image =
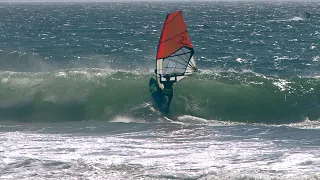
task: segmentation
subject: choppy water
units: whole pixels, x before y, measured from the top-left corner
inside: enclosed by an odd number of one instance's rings
[[[294,124],[287,126],[271,126],[212,122],[208,123],[192,118],[193,123],[172,123],[168,122],[148,123],[116,123],[81,122],[75,123],[7,125],[1,125],[1,137],[2,145],[0,149],[1,153],[0,157],[1,179],[134,179],[297,179],[318,179],[320,175],[319,132],[319,123],[315,124],[308,122],[301,124]]]
[[[240,2],[212,2],[128,3],[0,3],[0,179],[214,179],[319,179],[319,119],[320,115],[319,46],[319,4],[314,2]],[[154,109],[148,90],[148,81],[153,72],[157,45],[166,13],[178,10],[183,11],[191,39],[195,47],[197,63],[201,72],[175,85],[171,113],[166,118]]]

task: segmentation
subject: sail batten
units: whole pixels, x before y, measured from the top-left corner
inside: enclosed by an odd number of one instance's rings
[[[170,38],[171,39],[167,39],[159,43],[164,43],[177,37],[181,35],[186,32],[188,31],[185,31],[175,36]]]

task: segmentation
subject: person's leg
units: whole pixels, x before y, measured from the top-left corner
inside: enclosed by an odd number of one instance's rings
[[[167,107],[166,108],[168,111],[172,100],[173,94],[172,94],[167,96],[168,97],[167,101],[168,99],[167,103]]]
[[[163,95],[162,98],[163,98],[162,101],[163,99],[162,103],[161,108],[160,106],[161,111],[166,111],[167,107],[167,102],[169,101],[169,97],[167,95]]]

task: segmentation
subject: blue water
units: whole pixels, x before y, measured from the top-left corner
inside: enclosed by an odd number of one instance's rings
[[[319,150],[320,88],[319,72],[320,66],[319,45],[320,31],[319,4],[312,2],[260,2],[223,1],[217,2],[132,2],[76,3],[0,3],[0,142],[0,179],[215,179],[319,179],[320,156]],[[148,87],[149,78],[153,75],[157,46],[166,13],[182,9],[200,72],[174,85],[174,95],[169,115],[162,115],[153,104]]]

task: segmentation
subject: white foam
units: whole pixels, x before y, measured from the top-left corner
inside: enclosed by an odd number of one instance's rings
[[[269,22],[273,22],[273,21],[277,22],[281,22],[285,21],[283,22],[288,21],[303,21],[304,19],[300,17],[296,16],[295,17],[288,19],[284,19],[272,20],[268,20]]]
[[[133,118],[131,118],[124,116],[117,116],[112,120],[109,122],[117,122],[128,123],[137,122],[137,120]]]
[[[313,57],[312,61],[316,62],[320,61],[320,56],[317,56]]]
[[[178,120],[183,122],[198,123],[206,123],[210,122],[206,119],[194,116],[188,115],[185,115],[178,117]]]
[[[300,21],[305,20],[303,18],[299,17],[294,17],[288,20],[291,21]]]
[[[189,124],[204,124],[216,126],[226,126],[235,125],[244,124],[246,123],[236,122],[226,121],[222,121],[211,119],[200,118],[200,117],[189,115],[183,115],[178,117],[178,121]]]
[[[292,127],[303,129],[320,129],[320,119],[316,120],[310,120],[307,116],[304,120],[304,121],[296,123],[292,123],[287,126]]]
[[[241,58],[237,58],[236,61],[240,63],[246,63],[248,61],[246,60]]]
[[[279,79],[278,82],[273,82],[273,85],[277,86],[278,88],[279,86],[280,91],[283,91],[293,89],[287,84],[293,83],[288,81],[287,81],[283,79]]]
[[[221,73],[227,72],[231,73],[251,73],[256,75],[257,76],[263,76],[260,74],[255,72],[250,69],[244,69],[236,70],[232,68],[227,69],[217,68],[212,68],[210,69],[197,69],[199,70],[198,73],[201,74],[214,74],[218,76],[219,76],[221,75],[217,73]]]

